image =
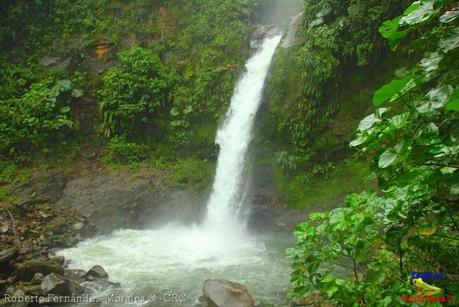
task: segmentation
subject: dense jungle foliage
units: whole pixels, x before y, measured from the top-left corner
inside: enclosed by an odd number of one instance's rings
[[[117,154],[109,152],[113,146],[103,145],[116,143],[118,149],[124,146],[127,153],[136,147],[136,154],[127,160],[139,162],[149,159],[156,165],[165,165],[183,157],[205,160],[215,159],[214,135],[218,124],[228,105],[235,81],[249,52],[249,36],[257,19],[264,17],[263,12],[277,6],[282,11],[293,9],[288,5],[280,5],[281,1],[229,0],[207,1],[150,1],[146,0],[126,1],[87,0],[15,1],[2,1],[0,8],[0,148],[2,173],[19,165],[31,164],[59,153],[74,155],[88,147],[105,156],[104,161]],[[283,18],[280,14],[272,17],[274,21]]]
[[[393,80],[374,92],[373,104],[379,108],[360,122],[355,139],[349,144],[361,154],[373,158],[371,165],[373,174],[377,177],[381,192],[366,191],[347,196],[346,207],[309,215],[308,220],[295,229],[297,244],[287,252],[294,261],[294,271],[291,276],[294,287],[292,296],[302,298],[317,289],[327,298],[345,306],[396,306],[408,303],[410,297],[424,298],[427,305],[440,306],[439,298],[456,298],[442,303],[451,306],[456,305],[459,292],[459,284],[452,274],[459,273],[457,257],[459,249],[459,180],[458,161],[459,139],[458,60],[459,34],[458,29],[459,13],[456,1],[432,0],[412,3],[400,16],[385,20],[379,28],[379,32],[388,42],[392,50],[397,50],[406,44],[413,53],[424,55],[417,64],[398,69]],[[439,272],[445,274],[443,279],[416,280],[411,272]],[[351,262],[353,273],[348,276],[337,273],[332,263]],[[442,289],[433,298],[429,298],[429,284]]]

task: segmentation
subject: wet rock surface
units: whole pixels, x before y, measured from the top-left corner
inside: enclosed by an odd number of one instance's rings
[[[209,279],[204,282],[203,289],[203,296],[204,306],[209,307],[254,307],[255,305],[254,300],[246,288],[246,287],[240,284],[225,280],[221,279]]]
[[[65,186],[70,178],[70,175],[66,172],[62,170],[54,170],[44,173],[36,173],[32,175],[30,179],[15,186],[14,191],[15,196],[18,200],[16,201],[25,205],[33,203],[42,203],[46,202],[51,204],[56,202],[61,198]]]
[[[124,169],[118,171],[99,174],[93,174],[69,180],[63,191],[58,204],[66,204],[80,212],[96,225],[97,233],[108,233],[120,228],[144,228],[154,226],[161,226],[165,223],[172,220],[187,223],[195,222],[203,213],[206,200],[206,192],[190,189],[182,189],[166,187],[160,183],[162,174],[151,170],[144,170],[137,172]]]
[[[73,239],[65,234],[65,230],[71,230],[78,233],[87,228],[81,219],[88,219],[88,224],[92,227],[90,231],[92,235],[109,233],[120,228],[143,228],[155,226],[161,226],[172,220],[184,223],[196,222],[204,213],[207,196],[207,191],[200,191],[192,189],[170,187],[162,183],[162,178],[166,175],[160,171],[149,169],[142,169],[138,171],[132,171],[127,168],[115,171],[107,171],[91,170],[81,174],[70,173],[63,170],[52,170],[48,172],[34,175],[27,181],[14,187],[14,193],[22,213],[30,213],[31,208],[45,203],[61,209],[70,208],[82,217],[71,222],[62,215],[53,216],[45,211],[39,213],[41,219],[52,221],[44,226],[56,236],[55,241],[61,241],[60,247],[70,246],[75,243]],[[36,231],[32,224],[31,231]]]
[[[44,277],[40,285],[40,288],[44,294],[51,294],[67,296],[71,295],[72,293],[70,282],[70,280],[66,279],[66,278],[56,274],[52,273]]]
[[[108,278],[108,275],[104,269],[99,265],[95,265],[97,266],[93,266],[88,272],[83,275],[84,278],[90,279],[97,278],[101,278],[105,279]]]
[[[1,203],[0,210],[1,233],[0,240],[0,305],[36,306],[38,299],[49,295],[66,296],[77,295],[83,293],[84,288],[78,284],[81,282],[78,275],[68,275],[64,257],[55,257],[54,249],[61,247],[70,247],[92,233],[88,220],[70,207],[40,202],[37,195],[37,200],[19,198],[10,203]],[[28,302],[22,303],[18,301],[7,300],[7,298],[27,298]],[[78,229],[72,228],[74,224],[79,224]],[[39,187],[43,187],[40,182]]]
[[[250,189],[247,197],[249,210],[248,225],[253,232],[259,232],[263,233],[268,232],[284,234],[290,233],[295,226],[306,218],[306,212],[304,209],[298,210],[288,206],[280,200],[273,181],[274,176],[272,166],[260,164],[253,167],[250,176]]]
[[[20,262],[16,263],[17,273],[18,273],[17,278],[23,281],[29,281],[37,275],[35,274],[41,274],[45,275],[50,274],[63,274],[62,263],[58,260],[46,258],[39,259],[35,259],[27,261],[23,263]]]

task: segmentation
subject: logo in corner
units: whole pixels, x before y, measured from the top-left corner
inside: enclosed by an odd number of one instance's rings
[[[417,293],[425,296],[434,295],[439,293],[442,292],[442,289],[428,284],[421,279],[423,278],[415,278],[417,279],[413,279],[413,283],[416,287],[417,289]]]

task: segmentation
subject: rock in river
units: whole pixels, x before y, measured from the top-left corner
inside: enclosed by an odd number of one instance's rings
[[[50,274],[44,277],[41,283],[41,288],[44,294],[51,294],[67,296],[72,294],[70,283],[70,281],[64,278],[53,273]]]
[[[93,266],[83,277],[88,278],[100,278],[104,279],[108,278],[108,274],[106,272],[100,265],[95,265],[97,266]]]
[[[226,280],[218,279],[210,279],[206,280],[203,286],[203,297],[205,301],[209,307],[254,307],[254,300],[248,291],[245,286],[232,282]]]

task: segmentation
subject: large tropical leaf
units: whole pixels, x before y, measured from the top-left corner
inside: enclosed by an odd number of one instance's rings
[[[456,88],[452,93],[450,96],[448,101],[446,105],[446,109],[449,110],[459,111],[459,88]]]
[[[390,100],[394,100],[398,94],[408,91],[415,86],[414,80],[410,74],[402,79],[394,79],[389,83],[385,85],[375,92],[373,96],[373,103],[377,106],[379,106],[386,102]]]

